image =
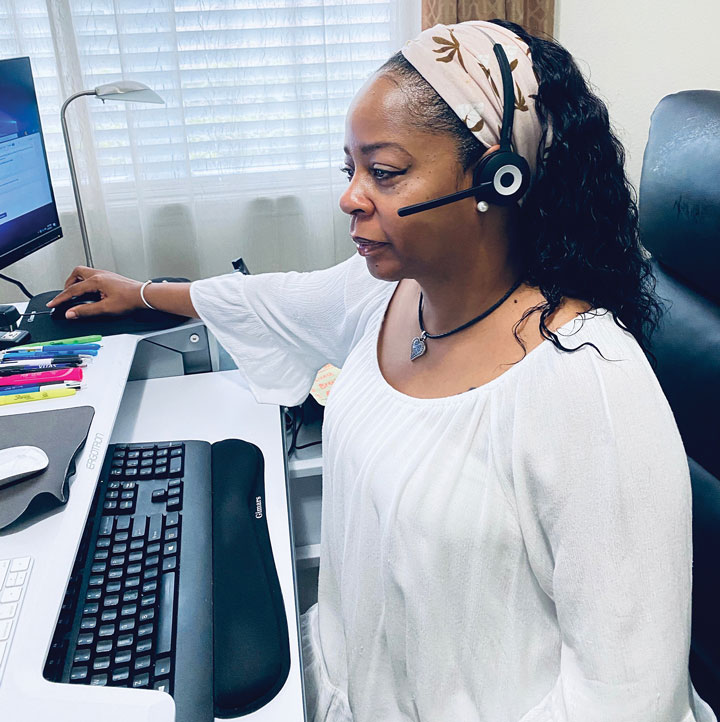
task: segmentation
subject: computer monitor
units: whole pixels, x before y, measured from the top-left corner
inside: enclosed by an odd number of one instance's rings
[[[0,60],[0,269],[62,237],[62,233],[52,187],[29,57]]]

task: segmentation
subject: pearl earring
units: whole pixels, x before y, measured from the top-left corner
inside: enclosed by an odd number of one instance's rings
[[[478,212],[484,213],[485,212],[489,209],[489,204],[485,201],[481,201],[477,203],[477,208]]]

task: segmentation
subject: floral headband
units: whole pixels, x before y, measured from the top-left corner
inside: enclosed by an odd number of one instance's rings
[[[534,100],[538,92],[538,82],[532,64],[529,46],[514,33],[496,24],[483,21],[470,21],[453,25],[437,25],[424,31],[415,39],[407,42],[402,49],[403,55],[446,102],[481,142],[487,147],[499,144],[503,112],[503,88],[501,71],[493,50],[494,41],[501,44],[510,64],[515,96],[511,142],[513,150],[527,160],[533,177],[536,169],[536,156],[542,136],[542,130],[535,108]],[[550,147],[552,134],[549,127],[544,148]]]

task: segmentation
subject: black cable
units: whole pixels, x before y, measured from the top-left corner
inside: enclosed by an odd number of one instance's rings
[[[0,274],[0,278],[6,281],[14,284],[20,288],[20,289],[27,298],[32,300],[33,296],[21,282],[7,276],[3,274]]]

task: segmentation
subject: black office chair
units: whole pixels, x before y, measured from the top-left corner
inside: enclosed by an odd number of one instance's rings
[[[657,292],[670,308],[651,341],[651,350],[658,359],[656,374],[673,411],[688,455],[693,495],[693,593],[690,674],[697,691],[720,716],[720,91],[697,90],[680,92],[663,98],[654,110],[644,156],[639,195],[640,238],[644,246],[651,252],[653,269],[657,279]]]

